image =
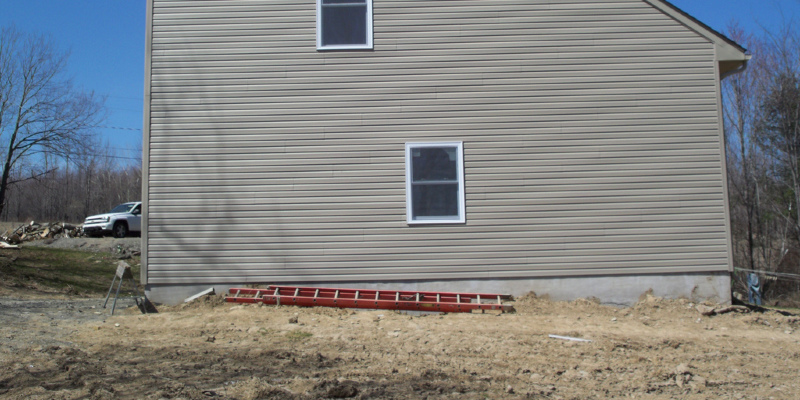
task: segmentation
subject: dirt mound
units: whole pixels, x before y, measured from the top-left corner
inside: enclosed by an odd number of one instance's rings
[[[794,399],[800,397],[796,372],[800,366],[798,317],[774,311],[703,316],[690,301],[646,297],[633,308],[606,307],[591,300],[556,302],[530,294],[515,300],[516,314],[456,314],[412,316],[394,312],[226,304],[221,297],[204,298],[188,304],[161,308],[159,314],[143,315],[132,309],[111,317],[89,308],[61,308],[59,318],[45,307],[34,307],[27,311],[16,303],[14,312],[0,313],[0,337],[5,339],[0,351],[0,396],[4,398],[193,399],[321,399],[326,398],[379,399],[395,398],[510,399],[533,398],[587,399],[631,397],[654,398],[761,398]],[[87,312],[91,318],[78,317]]]

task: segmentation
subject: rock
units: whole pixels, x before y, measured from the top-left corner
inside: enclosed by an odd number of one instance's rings
[[[510,394],[514,394],[515,393],[514,388],[510,385],[505,389],[506,393]]]
[[[291,324],[297,324],[298,322],[298,318],[297,316],[293,316],[289,318],[288,322]]]
[[[705,388],[707,385],[707,381],[705,378],[698,376],[694,376],[689,384],[693,389],[698,390]]]
[[[676,374],[679,375],[691,374],[691,373],[688,366],[686,364],[682,363],[678,365],[675,370]]]
[[[340,382],[336,381],[324,381],[319,385],[319,389],[323,389],[324,397],[331,398],[349,398],[357,396],[359,392],[357,382],[349,380],[344,380]]]
[[[715,312],[714,308],[700,304],[695,308],[701,313],[699,314],[706,316],[710,316],[715,314]]]

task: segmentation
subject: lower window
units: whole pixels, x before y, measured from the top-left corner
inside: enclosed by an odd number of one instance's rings
[[[439,142],[435,143],[406,143],[406,186],[407,220],[408,224],[461,223],[465,222],[465,206],[463,164],[463,144],[459,142]]]

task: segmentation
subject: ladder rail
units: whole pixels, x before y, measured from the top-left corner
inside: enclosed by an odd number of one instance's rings
[[[452,297],[454,298],[459,295],[465,298],[475,298],[479,295],[484,298],[493,298],[500,297],[504,299],[509,299],[513,296],[507,294],[489,293],[452,292],[424,291],[418,291],[414,290],[410,291],[399,290],[371,289],[350,289],[319,287],[306,287],[279,285],[271,285],[268,287],[283,290],[293,290],[298,287],[302,290],[315,290],[335,292],[337,290],[354,292],[357,290],[366,295],[368,293],[372,295],[376,292],[384,292],[393,294],[395,293],[399,293],[406,296],[419,294],[425,296],[434,296],[437,294],[447,297]]]
[[[226,297],[227,302],[250,303],[260,303],[272,305],[320,306],[344,308],[407,310],[439,312],[470,312],[478,310],[491,310],[505,312],[513,312],[513,306],[501,303],[503,299],[511,299],[511,295],[478,293],[415,291],[402,291],[309,287],[271,285],[265,289],[230,288],[229,292],[235,295]]]

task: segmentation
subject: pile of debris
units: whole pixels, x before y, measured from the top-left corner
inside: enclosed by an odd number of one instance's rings
[[[13,230],[9,230],[4,233],[0,239],[5,242],[14,245],[24,242],[47,239],[52,239],[65,237],[69,238],[83,236],[82,225],[75,225],[67,223],[48,223],[40,224],[32,220],[29,224],[24,224]]]

